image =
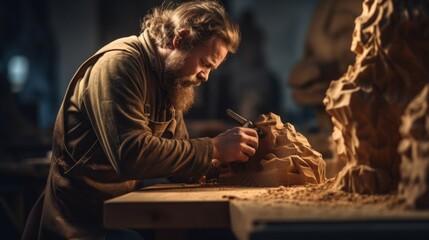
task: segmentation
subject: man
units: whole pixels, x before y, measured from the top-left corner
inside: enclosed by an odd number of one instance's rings
[[[183,177],[204,175],[210,168],[212,160],[216,159],[222,162],[245,161],[254,154],[258,145],[257,133],[253,129],[241,128],[231,129],[213,138],[189,139],[182,115],[192,106],[195,87],[208,80],[209,74],[223,62],[229,52],[234,53],[238,47],[240,37],[238,27],[231,19],[220,4],[214,1],[196,1],[181,4],[174,8],[167,6],[156,8],[143,21],[141,34],[117,40],[105,46],[80,67],[71,81],[58,114],[54,132],[53,149],[50,172],[45,191],[34,207],[27,223],[24,239],[105,239],[109,232],[102,227],[102,201],[139,189],[142,179],[148,178],[174,176]]]

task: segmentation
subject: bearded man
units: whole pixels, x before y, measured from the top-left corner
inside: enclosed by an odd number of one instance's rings
[[[109,233],[102,225],[102,201],[139,189],[144,178],[202,176],[209,170],[212,160],[216,159],[222,162],[247,161],[255,152],[258,145],[257,131],[247,128],[233,128],[213,138],[203,138],[189,139],[183,115],[192,105],[194,98],[194,88],[208,79],[210,72],[218,67],[225,59],[228,53],[234,53],[238,48],[240,37],[238,26],[217,1],[197,1],[183,3],[174,7],[170,5],[156,8],[144,18],[140,35],[119,39],[107,45],[81,65],[71,80],[58,114],[54,130],[53,149],[50,172],[45,190],[33,209],[27,222],[24,239],[109,239]]]

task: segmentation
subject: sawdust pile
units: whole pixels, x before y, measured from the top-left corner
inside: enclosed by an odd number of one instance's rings
[[[404,203],[406,202],[395,194],[376,194],[368,195],[366,194],[352,193],[341,191],[333,187],[334,183],[333,179],[331,179],[322,184],[311,184],[303,186],[282,186],[277,188],[269,189],[264,193],[257,196],[252,200],[268,202],[269,201],[275,204],[280,204],[284,203],[301,206],[339,207],[343,207],[359,209],[371,206],[376,206],[381,209],[409,209],[409,206]]]
[[[248,162],[244,163],[237,163],[223,164],[219,166],[220,172],[218,183],[224,185],[263,186],[298,185],[312,183],[322,183],[326,180],[325,173],[325,163],[321,154],[314,150],[310,145],[305,137],[295,130],[294,126],[288,123],[283,123],[278,115],[270,113],[261,115],[254,123],[257,128],[264,132],[264,137],[260,139],[259,146],[255,155],[250,158]]]
[[[346,165],[337,177],[333,187],[349,192],[369,194],[387,193],[397,190],[400,182],[405,181],[401,190],[408,202],[412,205],[417,201],[416,196],[417,192],[410,188],[419,188],[420,194],[429,206],[427,155],[422,149],[427,148],[424,139],[429,137],[425,128],[420,127],[428,115],[425,111],[421,117],[414,116],[420,111],[422,104],[414,111],[409,111],[409,117],[403,117],[405,109],[429,81],[429,15],[429,1],[409,1],[389,0],[369,1],[363,2],[363,12],[356,20],[353,36],[352,49],[356,56],[355,63],[341,79],[331,82],[324,101],[327,112],[331,115],[334,126],[333,138],[336,144],[336,154]],[[410,131],[401,135],[399,130],[401,125],[407,125]],[[408,138],[400,149],[402,153],[397,152],[399,144],[403,137]],[[414,196],[405,196],[412,191]],[[424,130],[417,134],[416,129]],[[409,153],[413,151],[420,151],[420,153]],[[420,117],[420,121],[412,120]],[[400,169],[401,159],[403,164]]]

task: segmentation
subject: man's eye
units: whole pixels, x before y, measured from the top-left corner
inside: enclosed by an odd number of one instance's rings
[[[207,68],[211,68],[211,65],[210,64],[203,61],[201,61],[202,66],[206,67]]]

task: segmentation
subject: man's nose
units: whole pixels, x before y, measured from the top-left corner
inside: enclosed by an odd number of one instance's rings
[[[210,71],[208,70],[206,71],[200,71],[197,76],[198,80],[202,82],[207,82],[208,80],[209,75]]]

